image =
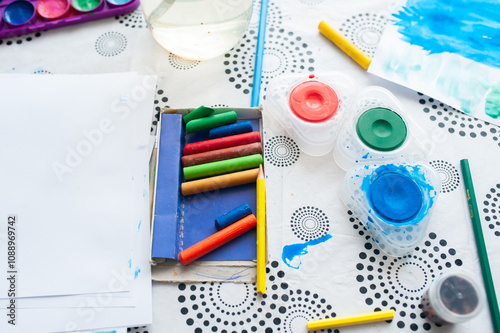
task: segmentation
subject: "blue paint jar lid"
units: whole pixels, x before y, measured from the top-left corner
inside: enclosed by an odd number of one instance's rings
[[[391,151],[400,147],[406,139],[407,135],[407,128],[405,122],[398,113],[386,108],[377,107],[365,111],[358,119],[356,126],[357,135],[365,145],[373,149],[381,151]]]
[[[393,172],[389,172],[381,175],[374,180],[370,186],[368,192],[368,196],[372,207],[377,214],[381,217],[392,222],[401,223],[405,222],[415,217],[419,212],[423,203],[422,193],[419,186],[411,177]]]

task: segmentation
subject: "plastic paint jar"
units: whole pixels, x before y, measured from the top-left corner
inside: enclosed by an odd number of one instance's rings
[[[453,273],[443,274],[436,278],[424,294],[422,298],[423,311],[427,318],[432,321],[439,324],[452,324],[464,322],[470,320],[480,312],[485,302],[483,294],[474,280],[466,274],[461,273]]]
[[[3,15],[5,22],[10,26],[19,26],[24,24],[29,23],[36,17],[35,8],[33,4],[27,1],[20,0],[22,1],[15,1],[6,6]]]
[[[410,254],[424,237],[441,187],[441,178],[435,169],[425,164],[417,163],[381,164],[359,165],[347,171],[345,175],[340,195],[342,201],[351,212],[362,222],[375,244],[388,255],[400,257]]]
[[[334,149],[334,157],[336,162],[342,169],[347,170],[359,164],[366,164],[396,162],[409,162],[425,160],[430,148],[423,144],[428,137],[411,118],[409,114],[404,112],[403,108],[394,95],[384,87],[370,86],[361,90],[350,104],[339,133]]]
[[[323,156],[333,149],[340,127],[341,121],[350,97],[352,95],[354,83],[350,77],[344,74],[335,72],[330,72],[319,75],[304,76],[304,74],[296,74],[279,76],[271,81],[268,86],[266,100],[264,107],[285,129],[303,152],[311,156]]]

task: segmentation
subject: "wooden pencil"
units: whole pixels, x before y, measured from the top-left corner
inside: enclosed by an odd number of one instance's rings
[[[495,332],[500,332],[500,313],[492,276],[485,243],[477,204],[468,160],[463,158],[460,162],[461,166],[463,181],[465,186],[469,212],[475,237],[479,260],[488,301],[493,327]]]

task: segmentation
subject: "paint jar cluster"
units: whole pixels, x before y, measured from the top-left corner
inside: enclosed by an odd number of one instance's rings
[[[374,86],[359,89],[350,76],[339,72],[331,72],[307,77],[300,74],[284,75],[274,79],[268,86],[265,109],[284,127],[303,152],[311,156],[321,156],[333,152],[336,163],[345,171],[358,164],[396,161],[421,160],[427,153],[421,144],[425,139],[425,133],[406,115],[403,107],[392,93],[385,88]]]
[[[411,252],[424,236],[442,182],[436,171],[423,162],[428,154],[428,150],[424,144],[427,139],[426,133],[418,127],[395,96],[385,88],[376,86],[361,88],[346,74],[338,72],[307,76],[289,75],[276,78],[268,85],[265,109],[284,127],[303,152],[311,156],[321,156],[332,153],[336,164],[346,172],[341,193],[341,200],[364,224],[376,244],[389,255],[403,256]]]
[[[1,1],[0,8],[0,39],[12,37],[20,35],[89,21],[128,13],[136,9],[140,4],[140,0],[36,0],[34,1],[20,0]]]

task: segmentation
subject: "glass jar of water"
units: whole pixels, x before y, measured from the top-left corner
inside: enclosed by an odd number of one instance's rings
[[[252,11],[252,0],[141,0],[141,5],[147,23],[155,40],[164,48],[174,54],[187,59],[196,60],[204,60],[214,58],[223,54],[235,46],[244,34],[249,24]]]

